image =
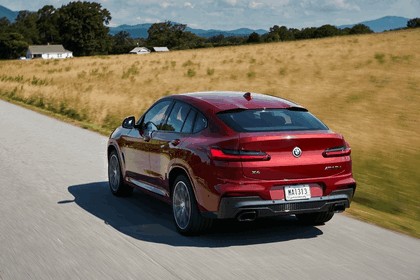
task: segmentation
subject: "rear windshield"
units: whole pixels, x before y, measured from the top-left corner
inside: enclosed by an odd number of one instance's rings
[[[328,130],[328,127],[326,126],[310,113],[305,110],[293,108],[289,109],[265,109],[243,110],[238,110],[224,111],[217,114],[218,116],[223,122],[236,131],[241,132],[259,132],[282,131],[322,130]]]

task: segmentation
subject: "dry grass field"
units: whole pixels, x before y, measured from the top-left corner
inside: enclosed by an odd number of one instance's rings
[[[158,98],[168,94],[195,91],[220,90],[252,91],[284,97],[305,106],[334,130],[343,134],[352,146],[355,176],[358,182],[358,189],[350,213],[362,219],[420,238],[420,126],[418,122],[420,103],[420,30],[408,30],[378,34],[232,47],[134,55],[88,57],[61,60],[0,61],[0,98],[22,103],[59,117],[78,123],[84,127],[107,133],[120,123],[124,116],[131,115],[138,116]]]

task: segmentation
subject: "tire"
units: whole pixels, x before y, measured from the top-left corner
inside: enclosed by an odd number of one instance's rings
[[[108,162],[108,180],[110,189],[113,194],[117,196],[128,196],[132,194],[133,190],[131,187],[126,185],[123,181],[123,177],[121,171],[121,167],[119,159],[116,151],[115,150],[110,153],[110,154]]]
[[[173,217],[176,228],[178,232],[184,235],[196,235],[210,228],[212,224],[213,220],[203,217],[200,212],[192,189],[191,184],[187,177],[183,175],[179,175],[174,182],[172,190],[172,197]]]
[[[327,221],[331,220],[334,215],[334,212],[318,212],[318,213],[298,214],[296,214],[297,219],[303,224],[308,225],[322,225],[326,223]]]

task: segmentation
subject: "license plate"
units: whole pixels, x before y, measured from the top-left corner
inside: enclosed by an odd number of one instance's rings
[[[307,199],[311,198],[310,187],[309,185],[296,185],[292,186],[286,186],[284,187],[285,197],[286,200],[296,200]]]

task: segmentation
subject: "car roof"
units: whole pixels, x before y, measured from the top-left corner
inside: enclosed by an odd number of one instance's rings
[[[171,98],[187,102],[203,111],[211,110],[215,113],[228,110],[241,109],[262,109],[260,108],[273,109],[277,108],[280,109],[294,107],[304,109],[303,107],[297,104],[281,98],[269,95],[246,92],[222,91],[208,91],[204,92],[198,92],[179,94],[168,96]]]

